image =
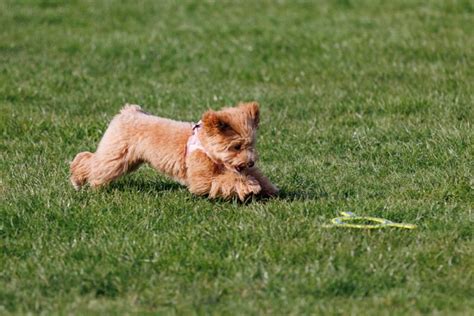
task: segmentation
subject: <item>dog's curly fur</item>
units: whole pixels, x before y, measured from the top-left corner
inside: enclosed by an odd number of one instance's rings
[[[88,183],[93,187],[103,186],[122,175],[135,170],[144,162],[149,163],[152,167],[186,185],[192,193],[199,195],[207,195],[212,198],[218,197],[227,198],[238,197],[241,201],[252,195],[276,196],[279,190],[254,166],[257,156],[255,147],[256,133],[259,122],[259,107],[256,101],[217,111],[207,111],[202,117],[200,130],[196,135],[201,145],[200,149],[189,151],[187,143],[193,135],[193,123],[176,121],[151,115],[145,112],[137,105],[126,105],[112,121],[102,138],[95,153],[85,152],[78,153],[70,166],[71,174],[70,180],[77,190]]]

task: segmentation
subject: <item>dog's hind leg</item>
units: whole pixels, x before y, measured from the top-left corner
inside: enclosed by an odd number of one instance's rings
[[[85,152],[79,153],[71,164],[71,182],[77,190],[88,182],[93,187],[97,187],[105,185],[126,173],[136,170],[143,163],[142,155],[137,153],[137,144],[140,134],[136,127],[140,123],[136,115],[142,112],[138,106],[134,105],[127,105],[122,110],[110,123],[101,140],[95,153]]]
[[[136,170],[141,165],[142,161],[133,159],[133,155],[129,154],[129,148],[127,147],[119,150],[108,151],[104,153],[98,151],[95,155],[94,163],[91,169],[89,180],[91,187],[99,187],[107,184],[125,174]]]
[[[70,166],[71,175],[70,179],[75,189],[78,190],[88,182],[93,187],[99,187],[107,184],[124,174],[134,171],[139,168],[143,161],[137,158],[131,153],[129,147],[125,147],[119,148],[111,146],[102,146],[96,153],[84,152],[78,154],[73,161]]]
[[[76,190],[78,190],[88,181],[91,171],[91,161],[93,158],[94,154],[90,152],[82,152],[76,155],[76,156],[70,165],[70,171],[71,173],[70,180]]]

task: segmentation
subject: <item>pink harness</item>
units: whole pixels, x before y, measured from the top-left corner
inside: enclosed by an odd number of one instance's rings
[[[190,154],[196,150],[200,150],[204,152],[208,157],[210,157],[209,153],[206,150],[200,141],[198,135],[202,123],[200,120],[198,123],[193,125],[192,129],[193,131],[192,135],[188,139],[186,151],[186,155]]]
[[[199,123],[193,124],[192,131],[193,131],[191,136],[189,137],[187,142],[186,149],[185,157],[193,152],[197,150],[201,150],[202,152],[208,156],[208,157],[213,163],[221,168],[224,167],[223,163],[218,160],[214,159],[204,147],[199,139],[198,135],[200,130],[202,126],[202,121],[197,122]]]

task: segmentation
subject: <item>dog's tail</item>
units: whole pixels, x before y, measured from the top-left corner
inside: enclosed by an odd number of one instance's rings
[[[70,174],[71,172],[70,180],[75,189],[78,190],[88,181],[90,175],[91,169],[91,161],[94,155],[93,153],[89,152],[82,152],[77,154],[73,161],[71,162],[70,167]]]

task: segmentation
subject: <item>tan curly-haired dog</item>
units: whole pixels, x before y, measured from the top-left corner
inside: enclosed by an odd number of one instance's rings
[[[275,196],[279,191],[255,166],[257,155],[255,147],[257,129],[259,122],[259,107],[256,101],[217,111],[206,111],[198,124],[176,121],[151,115],[145,112],[137,105],[126,105],[110,124],[99,144],[96,153],[82,152],[77,154],[70,167],[72,183],[77,190],[87,183],[95,188],[106,184],[126,173],[136,170],[142,163],[147,162],[154,168],[187,186],[192,193],[199,195],[207,195],[212,198],[219,197],[226,198],[237,197],[242,201],[251,195]]]

